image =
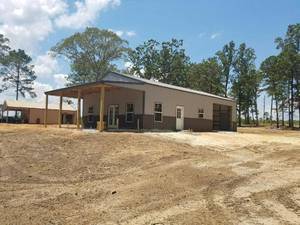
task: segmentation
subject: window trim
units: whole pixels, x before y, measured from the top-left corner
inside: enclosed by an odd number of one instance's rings
[[[198,114],[198,119],[204,119],[205,113],[204,108],[198,108],[197,116]],[[199,112],[201,109],[202,111],[203,112]],[[202,115],[202,117],[199,116]]]
[[[126,102],[128,103],[125,103],[125,122],[128,123],[133,123],[134,121],[135,110],[135,106],[134,103],[130,102]],[[132,104],[133,106],[133,112],[127,112],[127,106],[128,104]],[[128,121],[127,118],[127,114],[130,113],[132,114],[132,121]]]
[[[159,102],[154,102],[153,109],[153,114],[154,118],[153,119],[155,123],[162,123],[163,121],[163,103]],[[155,105],[157,104],[161,104],[161,112],[155,111]],[[160,113],[161,115],[161,119],[162,120],[158,121],[155,119],[155,115],[156,113]]]

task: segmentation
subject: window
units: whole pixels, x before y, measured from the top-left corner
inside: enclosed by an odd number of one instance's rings
[[[177,117],[179,119],[181,119],[181,108],[177,108],[176,118]]]
[[[204,118],[204,109],[198,109],[198,118]]]
[[[126,122],[133,122],[134,116],[134,105],[131,103],[127,103],[126,106]]]
[[[157,122],[162,122],[162,104],[160,103],[155,103],[154,110],[154,121]]]

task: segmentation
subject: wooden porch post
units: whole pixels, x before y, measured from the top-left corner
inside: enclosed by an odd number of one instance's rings
[[[80,122],[81,124],[80,119],[80,115],[81,101],[81,95],[80,90],[78,90],[78,94],[77,105],[77,129],[80,129]]]
[[[61,122],[62,118],[61,120],[62,114],[62,106],[63,98],[61,94],[60,99],[59,106],[58,121],[58,125],[60,129],[61,127]]]
[[[9,110],[7,108],[6,113],[6,123],[8,123]]]
[[[100,106],[99,111],[99,130],[100,132],[104,130],[104,123],[103,118],[104,120],[104,103],[105,87],[101,87],[100,99],[99,106]]]
[[[48,95],[46,94],[45,104],[44,119],[44,127],[46,128],[47,127],[48,113]]]

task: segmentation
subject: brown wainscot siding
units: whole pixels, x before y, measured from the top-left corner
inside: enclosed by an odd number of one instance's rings
[[[213,121],[211,120],[199,118],[184,118],[184,128],[185,130],[190,129],[197,132],[200,131],[212,131],[213,129]]]
[[[176,118],[174,117],[167,116],[163,116],[163,121],[161,122],[154,122],[154,116],[152,115],[144,115],[143,118],[143,129],[147,130],[148,129],[170,130],[176,130]],[[184,129],[191,129],[194,131],[212,131],[212,124],[213,126],[212,120],[203,119],[195,118],[184,118]]]
[[[125,116],[124,114],[120,114],[119,116],[118,114],[119,124],[119,128],[122,129],[137,129],[137,122],[139,118],[140,128],[141,130],[143,127],[143,116],[141,115],[134,115],[134,121],[130,123],[125,121]],[[97,125],[97,121],[99,121],[99,115],[92,115],[90,123],[88,121],[88,116],[83,116],[83,127],[86,128],[93,128],[95,129]],[[106,125],[106,129],[107,127],[108,118],[107,115],[104,115],[104,121]]]
[[[165,116],[163,116],[162,122],[154,122],[154,115],[144,115],[143,118],[143,129],[151,129],[168,130],[175,130],[176,128],[176,121],[175,117]]]
[[[125,115],[123,114],[118,116],[119,120],[119,128],[132,129],[136,129],[138,128],[137,125],[138,118],[139,120],[140,129],[142,129],[142,115],[138,115],[134,114],[134,118],[133,122],[126,122],[125,117]]]
[[[163,116],[163,121],[161,122],[154,122],[154,116],[152,115],[134,115],[134,122],[132,123],[127,123],[125,120],[125,115],[121,114],[118,118],[119,118],[119,128],[122,129],[137,129],[137,120],[139,117],[140,129],[151,130],[151,129],[164,130],[176,130],[176,118],[174,117],[167,116]],[[213,124],[212,120],[203,119],[199,118],[184,118],[184,129],[186,130],[190,129],[196,132],[205,131],[212,131],[213,129]],[[99,116],[95,116],[95,123],[89,125],[85,122],[87,121],[87,117],[85,116],[83,120],[84,122],[84,127],[87,128],[96,128],[96,122],[99,118]],[[236,132],[236,123],[232,122],[232,130]],[[104,118],[105,123],[107,123],[107,115],[105,115]]]

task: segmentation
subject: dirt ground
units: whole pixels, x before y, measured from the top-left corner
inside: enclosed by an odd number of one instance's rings
[[[250,128],[240,129],[239,132],[197,133],[182,132],[176,133],[104,133],[80,131],[72,129],[43,128],[38,126],[12,125],[1,124],[0,129],[0,224],[42,224],[106,224],[163,225],[180,224],[184,225],[207,224],[300,224],[300,132],[290,131],[279,131],[262,128]]]

